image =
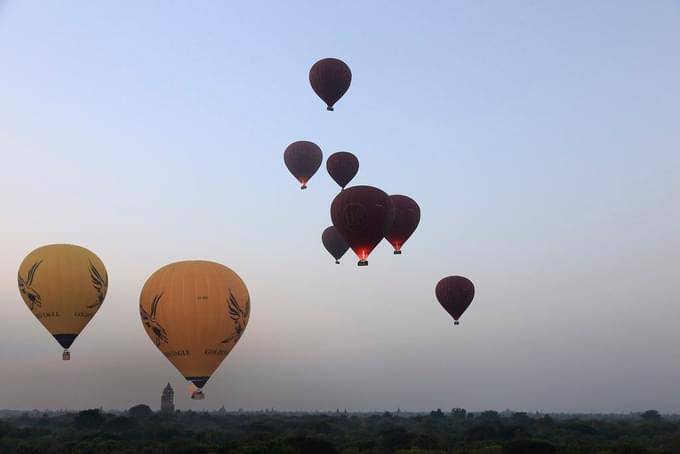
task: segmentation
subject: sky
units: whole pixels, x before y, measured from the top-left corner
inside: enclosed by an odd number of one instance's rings
[[[171,1],[117,2],[0,0],[0,408],[126,408],[142,402],[158,409],[162,387],[171,382],[179,409],[377,410],[484,409],[564,412],[680,411],[680,296],[680,1],[513,1],[189,2]],[[139,294],[146,279],[163,264],[186,259],[216,260],[238,272],[250,290],[253,312],[244,336],[205,387],[206,400],[190,401],[185,380],[148,339],[139,317]],[[342,149],[358,155],[361,165],[353,184],[368,184],[412,197],[421,205],[421,225],[397,257],[384,241],[360,269],[350,251],[337,266],[321,245],[320,234],[330,223],[330,204],[338,189],[322,167],[303,192],[283,164],[283,149],[294,140],[313,140],[327,156]],[[105,303],[73,345],[71,362],[61,361],[61,349],[23,304],[16,285],[17,266],[31,250],[49,243],[75,243],[94,251],[108,267],[109,289]],[[352,86],[330,114],[308,85],[308,68],[324,56],[344,59],[353,70]],[[457,326],[434,298],[437,280],[456,273],[475,282],[476,298]]]

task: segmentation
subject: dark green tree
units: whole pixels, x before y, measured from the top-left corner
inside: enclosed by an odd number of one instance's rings
[[[441,409],[439,407],[438,409],[430,412],[430,416],[435,417],[443,417],[445,416]]]
[[[502,453],[505,454],[552,454],[557,451],[556,447],[549,443],[535,440],[519,440],[507,443],[503,448]]]
[[[102,430],[110,432],[116,432],[127,431],[135,429],[137,425],[135,418],[124,416],[115,416],[109,420],[103,425]]]
[[[81,411],[75,416],[74,421],[77,427],[87,429],[95,429],[101,427],[104,422],[104,418],[101,413],[99,409],[90,409]]]
[[[657,410],[648,410],[640,414],[640,416],[643,420],[648,421],[659,421],[661,420],[661,416]]]
[[[381,443],[390,453],[401,449],[408,449],[410,448],[415,437],[415,435],[400,427],[394,427],[383,431],[381,434]]]
[[[515,424],[528,424],[530,421],[530,419],[526,412],[513,412],[511,416],[511,421]]]
[[[466,410],[462,408],[453,408],[451,411],[451,416],[457,419],[465,419],[466,417]]]
[[[483,421],[492,422],[499,422],[500,420],[500,416],[498,412],[493,410],[486,410],[488,411],[484,411],[479,415],[479,419]]]
[[[328,441],[322,439],[305,436],[298,436],[287,439],[287,444],[297,450],[301,454],[337,454],[339,451],[335,448],[333,444]]]
[[[144,404],[140,404],[132,407],[128,410],[128,415],[137,419],[142,419],[147,418],[154,414],[154,413],[148,405]]]

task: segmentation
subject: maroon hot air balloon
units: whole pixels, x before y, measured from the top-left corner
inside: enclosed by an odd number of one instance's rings
[[[458,320],[468,307],[474,298],[475,290],[473,283],[467,278],[460,276],[449,276],[440,280],[436,286],[435,293],[438,300],[444,308],[455,320],[454,325],[460,324]]]
[[[354,177],[357,173],[359,168],[359,162],[356,156],[349,152],[341,151],[342,152],[337,152],[328,157],[326,164],[327,170],[332,179],[343,189]]]
[[[359,258],[358,266],[363,266],[368,264],[367,258],[375,247],[382,239],[393,219],[394,213],[390,198],[385,192],[377,188],[369,186],[354,186],[344,190],[337,195],[331,204],[331,219],[335,227]]]
[[[327,250],[335,259],[335,264],[340,264],[339,260],[345,253],[348,250],[349,246],[342,236],[334,226],[329,226],[322,232],[322,243]]]
[[[394,254],[401,254],[401,248],[415,230],[419,223],[420,217],[420,210],[418,204],[412,199],[403,195],[389,195],[394,208],[394,219],[384,238],[394,247]]]
[[[306,189],[306,184],[316,172],[319,168],[323,159],[321,149],[314,143],[307,141],[297,141],[289,145],[284,152],[284,161],[286,166],[293,175],[301,184],[301,189]]]
[[[327,110],[332,111],[335,103],[343,96],[350,86],[352,76],[350,68],[341,60],[334,58],[326,58],[316,62],[311,68],[309,74],[309,80],[312,87],[315,92],[327,105]]]

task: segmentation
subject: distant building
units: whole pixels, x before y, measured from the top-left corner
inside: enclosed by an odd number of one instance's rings
[[[161,402],[161,413],[174,413],[175,409],[174,404],[174,391],[169,382],[164,389],[162,393]]]

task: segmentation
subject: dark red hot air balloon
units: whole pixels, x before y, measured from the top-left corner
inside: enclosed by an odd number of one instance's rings
[[[340,264],[339,260],[345,253],[348,250],[349,246],[342,236],[334,226],[329,226],[322,232],[322,243],[327,250],[335,259],[335,264]]]
[[[438,300],[444,308],[455,320],[454,324],[459,325],[459,319],[471,303],[474,297],[475,291],[473,283],[467,278],[460,276],[449,276],[440,280],[436,286],[435,293]]]
[[[319,168],[323,159],[322,152],[320,148],[314,143],[307,141],[297,141],[289,145],[284,152],[284,161],[286,166],[293,175],[301,184],[301,189],[306,189],[306,184],[316,172]]]
[[[337,152],[328,157],[326,164],[327,170],[332,179],[343,189],[354,177],[357,173],[359,168],[359,162],[355,155],[349,152],[341,151],[342,152]]]
[[[415,230],[419,223],[420,217],[420,210],[418,204],[412,199],[403,195],[390,195],[395,214],[394,219],[384,238],[394,247],[394,254],[401,254],[401,248]]]
[[[327,105],[327,110],[332,111],[335,103],[343,96],[350,86],[352,76],[350,68],[341,60],[334,58],[326,58],[316,62],[311,68],[309,74],[309,80],[312,87],[315,92]]]
[[[385,192],[377,188],[369,186],[354,186],[344,190],[337,195],[331,204],[331,219],[335,227],[359,258],[358,266],[368,265],[367,257],[384,236],[393,219],[394,213],[390,198]]]

